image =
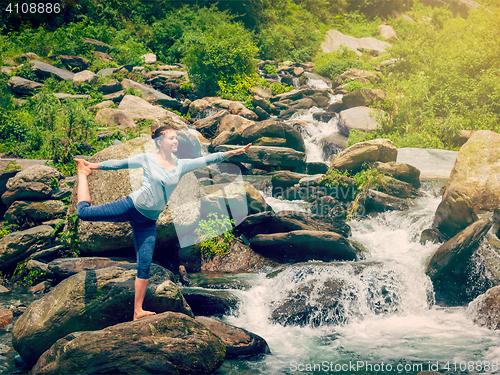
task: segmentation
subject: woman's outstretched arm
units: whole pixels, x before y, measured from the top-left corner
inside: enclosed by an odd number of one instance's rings
[[[227,151],[225,153],[228,157],[229,158],[233,156],[245,153],[252,144],[253,143],[250,143],[245,146],[241,148],[235,150]]]

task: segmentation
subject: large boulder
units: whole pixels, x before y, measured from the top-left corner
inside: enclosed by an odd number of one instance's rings
[[[58,181],[64,177],[56,168],[48,166],[40,165],[34,165],[24,169],[20,172],[13,178],[8,181],[7,186],[8,189],[12,189],[19,184],[29,182],[38,182],[50,185],[54,180]]]
[[[472,255],[477,249],[480,243],[493,224],[489,219],[485,218],[477,221],[470,225],[455,236],[440,246],[432,256],[426,268],[426,273],[431,279],[433,283],[437,302],[452,305],[459,305],[470,299],[466,286],[467,280],[467,265]]]
[[[131,128],[135,128],[136,124],[132,117],[125,111],[113,108],[103,108],[96,113],[95,120],[96,123],[105,123],[109,127],[117,126],[117,127],[122,129]]]
[[[81,272],[64,280],[42,298],[32,303],[24,314],[17,320],[12,332],[13,336],[13,346],[26,362],[31,364],[35,363],[40,355],[51,347],[56,341],[70,333],[86,330],[99,330],[120,323],[132,320],[134,300],[134,286],[136,274],[136,264],[129,264],[88,271]],[[160,266],[152,265],[149,282],[144,303],[144,309],[159,313],[167,311],[175,311],[192,316],[192,312],[178,288],[172,281],[172,273]]]
[[[10,223],[21,224],[27,221],[36,222],[40,222],[47,221],[64,216],[67,211],[67,206],[62,201],[54,200],[48,200],[46,201],[33,202],[25,201],[17,201],[13,202],[7,211],[4,216],[4,220]]]
[[[376,130],[379,126],[379,121],[377,117],[384,115],[384,111],[367,107],[359,106],[344,110],[339,113],[339,121],[338,123],[339,133],[347,137],[349,137],[350,130],[355,130],[367,132]]]
[[[75,74],[73,77],[73,82],[75,86],[78,86],[82,84],[82,83],[87,84],[93,84],[97,83],[98,79],[98,76],[94,73],[91,71],[85,70]]]
[[[299,167],[305,165],[305,152],[297,151],[291,148],[285,147],[261,146],[251,146],[246,152],[245,154],[234,156],[230,159],[237,162],[250,163],[257,165],[291,167]],[[216,147],[215,151],[223,151],[223,152],[240,148],[242,146],[220,145]]]
[[[65,278],[84,271],[90,271],[130,263],[135,263],[135,258],[132,262],[129,258],[120,260],[117,258],[114,259],[102,257],[80,257],[76,258],[59,258],[52,261],[47,264],[47,272],[58,278]]]
[[[331,161],[330,168],[334,168],[343,171],[351,171],[355,172],[360,170],[365,162],[373,162],[380,161],[385,163],[390,162],[395,162],[397,158],[397,149],[392,141],[385,139],[376,139],[371,141],[361,142],[356,144],[348,148],[335,156]]]
[[[182,107],[182,103],[175,99],[163,93],[148,86],[125,78],[121,81],[123,89],[131,88],[141,92],[143,97],[146,101],[156,103],[163,106],[171,108],[178,109]]]
[[[20,182],[4,193],[1,198],[3,202],[6,206],[10,206],[14,201],[19,200],[27,200],[31,201],[42,200],[50,199],[53,189],[49,186],[43,183],[39,182]]]
[[[390,175],[396,179],[406,182],[410,184],[417,190],[420,186],[420,171],[415,167],[411,165],[405,163],[397,162],[376,162],[371,165],[372,167],[381,173],[388,175]]]
[[[380,76],[375,72],[363,70],[355,68],[351,68],[338,76],[334,79],[333,86],[335,87],[339,86],[347,81],[357,81],[361,83],[367,84],[372,83],[377,83],[381,81]]]
[[[81,71],[87,69],[90,65],[88,60],[84,58],[76,56],[67,55],[63,55],[55,54],[57,55],[52,55],[48,58],[52,60],[54,60],[59,59],[65,67],[74,70]]]
[[[212,318],[201,316],[196,318],[196,320],[201,323],[224,342],[226,346],[226,358],[253,357],[262,354],[270,354],[270,350],[265,340],[261,337],[244,329],[233,326]]]
[[[453,192],[444,196],[436,211],[433,222],[432,227],[436,229],[447,238],[451,238],[470,225],[478,219],[477,215],[475,213],[471,202],[467,195],[459,191],[453,191]]]
[[[464,193],[468,196],[476,213],[480,213],[486,211],[491,211],[500,206],[500,179],[495,176],[500,176],[500,134],[487,130],[475,131],[470,138],[461,148],[457,156],[456,160],[443,196],[443,200],[455,191],[460,191]]]
[[[479,296],[469,304],[467,311],[468,315],[473,319],[474,323],[492,330],[500,330],[500,286],[495,286],[487,291],[487,292]]]
[[[166,312],[153,316],[149,316],[139,320],[120,324],[97,331],[75,332],[60,339],[46,352],[41,357],[31,371],[32,375],[41,374],[47,375],[85,373],[90,374],[184,374],[211,374],[221,365],[225,357],[225,345],[222,340],[212,333],[201,323],[190,317],[180,313]]]
[[[35,252],[46,245],[50,244],[53,234],[53,228],[47,225],[41,225],[27,230],[11,233],[0,239],[0,268],[3,269],[7,268],[28,257]]]
[[[300,152],[305,152],[305,148],[304,141],[300,132],[290,125],[280,122],[272,120],[257,122],[247,127],[240,133],[244,144],[253,142],[263,137],[283,138],[287,140],[285,147],[291,148]]]
[[[156,249],[162,248],[169,241],[177,237],[176,229],[185,228],[187,232],[195,227],[200,214],[201,197],[199,184],[193,174],[189,173],[181,179],[178,187],[171,196],[168,203],[168,209],[161,214],[157,222],[157,236]],[[83,254],[93,255],[100,252],[121,249],[134,249],[131,225],[127,223],[89,222],[80,220],[78,226],[78,237],[81,250]],[[142,169],[125,169],[116,171],[94,171],[89,178],[89,186],[93,206],[124,198],[142,186],[143,176]],[[139,137],[131,140],[117,146],[110,147],[94,155],[89,161],[98,163],[105,160],[126,159],[138,154],[149,152],[155,152],[154,142],[148,137]],[[76,212],[76,198],[77,186],[75,186],[68,210],[68,216]]]
[[[202,260],[201,269],[202,272],[231,272],[235,273],[258,272],[278,265],[277,263],[255,252],[248,246],[238,241],[234,241],[231,245],[229,254],[222,256],[217,254],[212,258]]]
[[[12,91],[17,94],[22,95],[32,95],[42,87],[42,84],[16,76],[14,76],[9,79],[8,83],[10,86]]]
[[[42,79],[50,78],[53,75],[56,79],[72,81],[75,74],[66,70],[58,68],[46,63],[36,60],[32,61],[33,65],[32,70],[36,75],[38,77]]]
[[[258,234],[249,239],[250,245],[255,251],[269,258],[277,261],[281,263],[286,262],[299,262],[311,260],[321,260],[325,261],[344,260],[356,260],[363,259],[364,255],[349,243],[348,239],[337,233],[324,231],[302,230],[294,230],[286,233]]]
[[[385,51],[386,48],[392,46],[388,43],[371,37],[357,38],[343,34],[336,30],[331,29],[327,32],[326,37],[320,47],[321,50],[326,53],[335,52],[342,46],[344,46],[354,51],[359,57],[363,51],[367,50],[371,52],[373,51],[379,53]]]
[[[180,127],[185,127],[186,123],[184,119],[174,113],[167,110],[160,106],[156,106],[149,103],[145,100],[137,96],[131,95],[125,95],[117,108],[126,112],[134,119],[145,120],[150,120],[169,119],[176,125]]]
[[[393,271],[375,263],[356,262],[344,263],[338,262],[326,264],[319,262],[291,265],[275,277],[280,281],[281,291],[271,305],[271,319],[284,326],[292,325],[299,326],[316,326],[344,324],[370,314],[385,314],[397,312],[400,306],[401,301],[399,289],[401,285]]]
[[[373,89],[364,87],[352,92],[348,92],[343,96],[342,101],[346,108],[361,107],[366,107],[382,103],[385,99],[385,92],[380,89]]]

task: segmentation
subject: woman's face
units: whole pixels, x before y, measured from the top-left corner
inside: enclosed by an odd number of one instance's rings
[[[177,151],[178,143],[176,130],[166,130],[158,139],[157,144],[158,148],[162,151],[173,152]]]

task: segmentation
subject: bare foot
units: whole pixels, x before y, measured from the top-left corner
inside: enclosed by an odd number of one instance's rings
[[[134,316],[133,320],[137,320],[146,316],[152,315],[156,315],[156,313],[154,312],[142,310],[134,312]]]
[[[82,174],[86,176],[89,176],[92,172],[92,170],[88,167],[85,164],[85,160],[81,159],[75,159],[77,158],[73,159],[77,162],[77,174]]]

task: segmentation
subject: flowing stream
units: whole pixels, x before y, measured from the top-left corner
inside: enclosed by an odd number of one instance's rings
[[[226,322],[244,328],[265,338],[273,352],[259,360],[245,362],[227,361],[217,374],[323,374],[327,373],[362,374],[392,373],[415,374],[423,370],[438,370],[442,373],[485,374],[500,373],[500,333],[476,326],[468,316],[466,307],[443,308],[433,305],[432,285],[424,272],[427,259],[439,245],[430,244],[422,245],[418,242],[421,230],[429,227],[440,198],[431,183],[423,185],[421,196],[415,200],[415,206],[404,212],[387,212],[374,217],[352,222],[352,239],[363,244],[370,252],[367,260],[360,263],[367,265],[359,275],[353,272],[353,262],[323,263],[313,262],[291,265],[273,278],[262,274],[254,275],[252,288],[246,291],[233,290],[243,300],[237,312],[223,318]],[[334,275],[354,286],[356,299],[348,302],[336,324],[323,323],[315,326],[307,323],[304,327],[277,324],[271,320],[273,306],[298,285],[308,281],[321,285],[324,280]],[[392,302],[382,311],[376,307],[388,294]],[[272,202],[275,209],[290,209],[291,202]],[[310,294],[311,304],[321,303],[321,296]]]

